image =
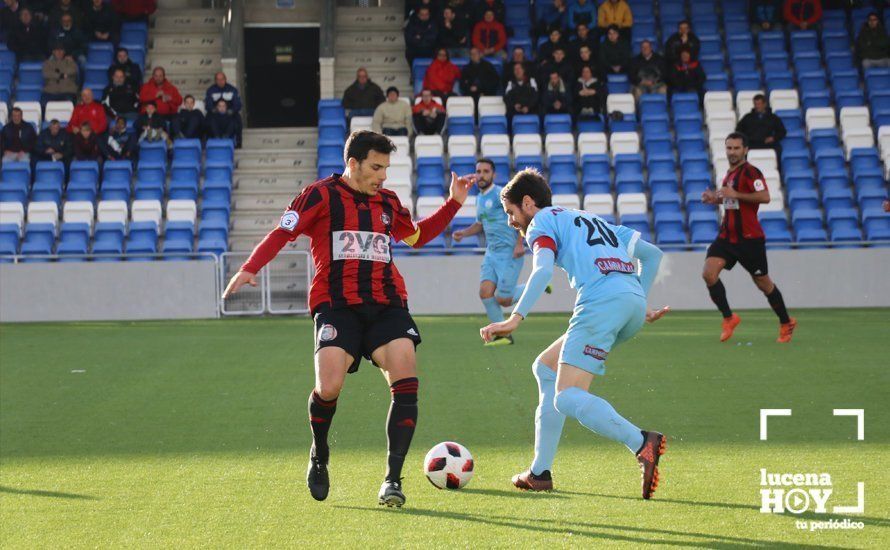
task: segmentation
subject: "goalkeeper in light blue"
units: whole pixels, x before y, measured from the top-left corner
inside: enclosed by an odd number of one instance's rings
[[[665,436],[658,432],[642,430],[619,414],[607,401],[588,392],[594,375],[604,375],[607,355],[619,344],[633,337],[646,321],[652,322],[663,316],[669,309],[648,310],[646,297],[658,271],[662,253],[658,248],[640,239],[640,233],[627,227],[612,225],[594,214],[552,206],[550,188],[539,172],[528,169],[517,173],[501,192],[501,200],[511,226],[521,231],[534,254],[533,269],[521,296],[508,320],[490,324],[479,331],[484,341],[509,335],[519,327],[548,285],[555,265],[566,271],[571,285],[578,293],[567,332],[540,354],[532,366],[539,389],[539,402],[535,418],[535,458],[529,470],[513,477],[514,486],[527,490],[550,490],[553,486],[551,469],[566,416],[573,418],[595,433],[624,444],[636,457],[642,471],[642,497],[650,498],[658,484],[658,462],[665,449]],[[639,260],[639,269],[633,262]]]

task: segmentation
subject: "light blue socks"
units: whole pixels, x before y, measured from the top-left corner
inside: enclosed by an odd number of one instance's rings
[[[535,456],[531,466],[531,472],[536,475],[540,475],[544,470],[551,470],[565,421],[565,416],[557,411],[554,404],[556,389],[556,373],[538,360],[533,363],[533,373],[537,381],[539,389],[539,402],[535,416]]]
[[[601,398],[575,387],[570,387],[558,393],[555,400],[555,409],[564,415],[577,419],[583,426],[600,435],[625,444],[631,452],[636,453],[643,444],[644,439],[640,429],[621,416],[617,412],[608,402]]]
[[[481,299],[488,317],[493,323],[504,321],[504,316],[502,310],[495,297]]]

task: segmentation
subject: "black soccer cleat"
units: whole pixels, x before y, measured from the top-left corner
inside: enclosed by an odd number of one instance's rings
[[[396,507],[400,508],[405,502],[406,498],[402,491],[401,480],[396,481],[384,481],[381,487],[378,496],[380,506],[381,505],[385,505],[389,507]]]
[[[319,460],[315,456],[310,456],[307,474],[307,483],[311,496],[318,501],[324,501],[328,496],[330,485],[327,463]]]

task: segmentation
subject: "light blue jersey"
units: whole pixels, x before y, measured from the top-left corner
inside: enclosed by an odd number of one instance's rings
[[[532,220],[526,231],[526,239],[529,247],[533,247],[536,240],[542,237],[547,237],[553,240],[556,246],[556,257],[555,264],[566,271],[571,286],[578,291],[578,302],[603,296],[626,292],[645,297],[632,257],[635,245],[640,236],[639,232],[624,226],[616,226],[591,213],[557,207],[548,207],[539,211]]]
[[[508,219],[500,199],[501,186],[492,185],[478,195],[476,201],[476,220],[481,223],[486,237],[487,249],[493,251],[513,250],[517,241],[517,231],[508,225]]]

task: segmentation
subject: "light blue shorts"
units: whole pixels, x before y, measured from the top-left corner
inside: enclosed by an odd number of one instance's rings
[[[480,281],[493,281],[496,286],[495,296],[505,298],[512,297],[519,277],[523,267],[524,257],[514,258],[512,249],[494,251],[486,250],[481,267]]]
[[[603,375],[605,371],[605,361],[610,351],[619,344],[633,337],[643,325],[647,309],[646,299],[633,293],[626,292],[576,303],[559,358],[559,363],[566,363],[597,375]]]

